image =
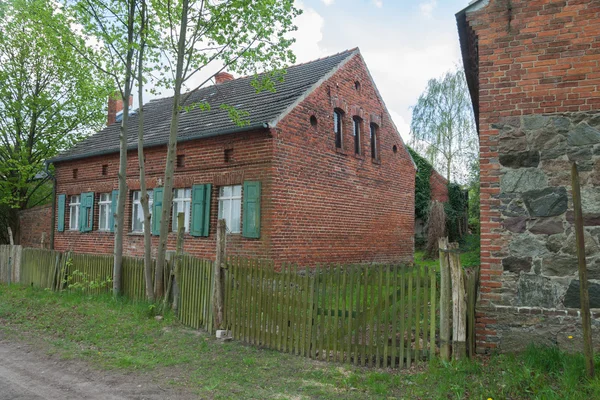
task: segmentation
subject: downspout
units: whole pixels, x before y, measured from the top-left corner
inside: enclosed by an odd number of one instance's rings
[[[44,172],[49,176],[52,181],[52,199],[51,220],[50,243],[50,250],[54,250],[55,225],[56,219],[56,177],[49,171],[48,167],[50,163],[47,161],[45,161],[44,166]]]

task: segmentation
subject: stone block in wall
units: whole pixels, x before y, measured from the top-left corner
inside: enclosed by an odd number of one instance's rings
[[[500,188],[502,193],[525,192],[529,191],[533,188],[540,189],[548,186],[547,178],[542,170],[535,168],[521,168],[519,169],[507,171],[501,178]]]
[[[570,308],[580,308],[580,280],[572,280],[566,292],[564,300],[564,306]],[[592,282],[588,282],[588,289],[590,305],[590,308],[600,308],[600,284]]]
[[[531,216],[536,217],[545,217],[556,216],[565,213],[567,210],[568,201],[567,192],[565,187],[550,187],[545,189],[531,190],[523,193],[524,202]]]
[[[543,276],[527,274],[521,274],[517,287],[517,291],[518,305],[523,306],[552,308],[561,303],[561,299],[565,292],[565,288],[559,283]]]

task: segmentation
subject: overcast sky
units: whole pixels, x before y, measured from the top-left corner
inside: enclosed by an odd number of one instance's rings
[[[305,12],[295,20],[299,30],[295,33],[296,41],[293,47],[298,63],[305,62],[353,48],[359,47],[370,71],[402,136],[408,140],[411,117],[411,108],[425,88],[428,80],[440,76],[461,62],[455,13],[468,5],[468,0],[298,0],[295,4]],[[215,65],[189,82],[189,87],[195,87],[196,79],[200,82],[219,68]],[[164,92],[158,96],[149,94],[148,99],[173,94]]]

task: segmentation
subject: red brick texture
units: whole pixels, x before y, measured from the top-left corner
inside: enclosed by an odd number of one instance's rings
[[[184,251],[199,257],[214,258],[216,225],[218,206],[218,185],[241,184],[244,180],[257,180],[262,182],[260,239],[245,238],[240,235],[228,235],[228,254],[267,258],[277,262],[292,261],[307,265],[324,262],[410,261],[413,256],[414,192],[415,168],[384,106],[380,101],[361,56],[357,54],[280,121],[275,128],[179,143],[178,154],[185,155],[185,166],[175,171],[175,188],[188,188],[195,184],[213,183],[210,237],[185,237]],[[56,232],[55,249],[99,253],[112,253],[113,233],[98,231],[98,196],[117,188],[118,154],[106,156],[56,163],[57,194],[75,194],[92,191],[96,193],[94,232],[69,231],[68,196],[65,215],[65,232]],[[162,186],[166,153],[164,146],[146,150],[146,165],[148,189]],[[332,114],[335,106],[343,107],[344,149],[335,149]],[[129,190],[138,190],[139,184],[137,152],[129,152],[127,179]],[[143,254],[143,239],[141,235],[129,233],[125,237],[124,248],[125,254],[138,256]],[[361,155],[354,155],[352,121],[354,115],[362,117]],[[369,122],[378,124],[379,159],[371,160]],[[125,214],[125,231],[131,231],[131,193],[129,191]],[[175,249],[175,233],[169,235],[169,249]],[[317,119],[317,127],[312,126],[309,119],[313,114]],[[107,175],[102,175],[103,165],[108,165]],[[153,236],[154,251],[159,238]],[[73,179],[73,168],[78,170],[77,178]],[[355,81],[360,81],[359,91],[355,87]]]
[[[20,235],[19,242],[22,246],[27,247],[42,248],[42,236],[44,236],[44,247],[49,249],[50,245],[51,222],[52,212],[51,205],[45,205],[24,210],[19,212]]]
[[[438,201],[443,203],[449,201],[448,192],[448,185],[447,180],[436,171],[432,170],[430,177],[431,200]]]
[[[600,103],[600,72],[598,65],[600,58],[600,2],[584,0],[557,1],[523,0],[490,0],[487,6],[475,12],[468,13],[466,19],[478,38],[479,77],[481,196],[481,295],[479,305],[485,307],[501,299],[503,269],[500,260],[507,255],[507,238],[500,222],[500,166],[498,160],[498,130],[492,127],[500,118],[531,114],[591,111],[597,110]],[[478,346],[485,349],[494,347],[495,332],[486,328],[485,315],[481,314],[478,328]]]

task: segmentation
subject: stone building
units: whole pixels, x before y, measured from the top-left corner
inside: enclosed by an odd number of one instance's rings
[[[226,219],[229,228],[228,253],[310,265],[321,262],[388,262],[413,261],[415,166],[392,120],[358,49],[353,49],[318,60],[288,68],[284,81],[275,81],[276,92],[257,92],[251,84],[252,77],[234,79],[230,74],[216,75],[217,84],[196,91],[188,103],[209,102],[210,111],[194,108],[182,113],[179,127],[173,208],[185,213],[186,229],[184,251],[199,257],[214,258],[217,217]],[[54,247],[59,250],[94,253],[111,253],[113,248],[113,205],[116,201],[119,142],[119,123],[113,123],[53,160],[56,178],[56,214]],[[148,188],[152,191],[152,232],[158,234],[164,172],[172,98],[150,101],[145,107],[145,162]],[[139,202],[139,176],[136,139],[138,120],[135,115],[129,120],[128,153],[124,251],[128,255],[143,255],[142,217]],[[234,125],[222,103],[249,112],[243,127]],[[176,232],[171,218],[168,248],[175,248]],[[152,236],[153,248],[157,247],[158,237]]]
[[[522,349],[529,342],[564,345],[570,337],[580,338],[578,311],[579,293],[570,173],[571,160],[578,163],[581,176],[587,260],[589,273],[591,307],[600,308],[600,42],[600,2],[575,0],[558,1],[504,0],[477,0],[456,15],[465,70],[476,116],[480,140],[481,191],[481,293],[478,308],[477,340],[479,351]],[[600,321],[595,313],[594,330],[598,336]]]

